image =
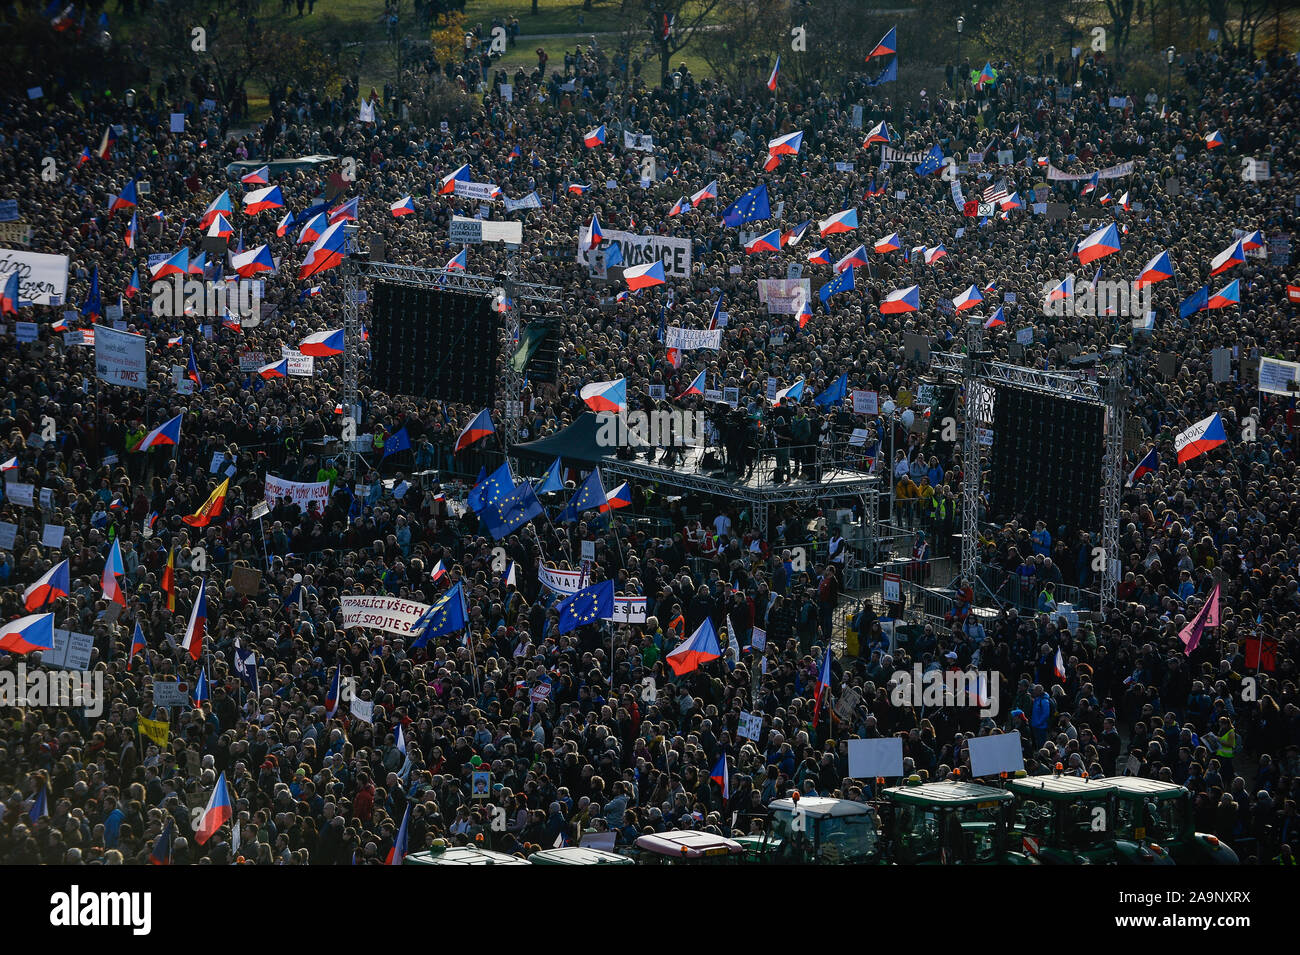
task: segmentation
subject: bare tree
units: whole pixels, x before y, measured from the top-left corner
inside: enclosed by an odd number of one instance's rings
[[[705,27],[721,0],[642,0],[649,17],[649,23],[654,43],[659,53],[661,69],[661,84],[666,85],[669,77],[672,57],[690,44],[700,29]]]

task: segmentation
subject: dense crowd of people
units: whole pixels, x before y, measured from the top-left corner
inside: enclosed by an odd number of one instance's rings
[[[107,307],[149,255],[198,245],[203,208],[228,188],[244,246],[268,242],[280,267],[265,276],[264,322],[240,328],[151,315],[149,285],[123,301],[126,328],[149,336],[150,387],[139,391],[96,381],[93,348],[64,345],[60,307],[22,307],[15,319],[41,324],[35,343],[4,329],[0,436],[17,465],[4,476],[51,491],[47,506],[0,505],[17,538],[0,560],[4,619],[22,614],[22,589],[67,556],[74,592],[53,607],[59,627],[92,635],[108,701],[103,712],[6,707],[0,731],[0,859],[15,863],[145,863],[170,819],[174,864],[232,862],[231,828],[199,845],[190,822],[225,773],[244,860],[258,864],[380,864],[409,808],[409,852],[443,839],[523,853],[608,829],[623,849],[643,832],[688,828],[749,832],[787,792],[871,795],[875,782],[849,779],[846,739],[901,735],[911,770],[931,781],[969,772],[966,737],[1019,729],[1029,772],[1129,773],[1177,781],[1192,790],[1196,823],[1259,863],[1292,858],[1300,761],[1295,408],[1242,377],[1213,378],[1211,350],[1295,358],[1288,262],[1252,256],[1230,276],[1242,280],[1241,308],[1179,318],[1178,301],[1206,281],[1209,260],[1241,230],[1293,234],[1296,58],[1222,50],[1189,55],[1171,100],[1144,98],[1089,58],[1067,71],[1002,69],[997,85],[897,103],[862,76],[742,92],[682,70],[680,88],[624,87],[610,56],[592,47],[478,87],[482,63],[440,64],[436,75],[482,100],[471,115],[420,126],[381,101],[376,123],[358,121],[359,82],[338,96],[292,89],[258,128],[237,130],[201,75],[126,105],[120,94],[7,96],[0,117],[0,180],[32,228],[31,250],[69,256],[69,307],[80,312],[93,271]],[[343,289],[334,272],[299,283],[298,225],[276,237],[278,211],[243,217],[228,163],[310,154],[354,158],[355,181],[329,163],[276,176],[290,211],[358,196],[360,246],[382,240],[387,261],[439,268],[459,250],[447,241],[451,215],[474,215],[479,203],[436,193],[439,180],[463,164],[513,198],[536,191],[542,208],[513,213],[526,230],[519,279],[563,288],[558,380],[525,387],[521,440],[558,433],[584,411],[581,385],[623,377],[634,402],[657,383],[676,396],[705,368],[710,388],[736,387],[756,430],[867,427],[867,449],[887,474],[889,446],[903,512],[945,547],[960,502],[961,453],[878,417],[820,408],[811,399],[839,377],[908,406],[927,377],[923,363],[904,360],[903,335],[924,335],[937,350],[962,348],[965,322],[942,304],[973,283],[1006,309],[1007,327],[985,335],[995,356],[1048,369],[1119,343],[1132,352],[1129,467],[1155,446],[1160,466],[1123,491],[1119,602],[1069,628],[1052,616],[1051,585],[1097,589],[1085,533],[1022,519],[984,529],[981,556],[1026,588],[1029,609],[928,619],[907,642],[890,644],[871,601],[853,601],[848,646],[838,644],[845,571],[816,512],[774,513],[766,540],[744,510],[662,486],[636,486],[632,511],[536,521],[498,542],[460,504],[467,479],[502,460],[496,438],[452,452],[476,406],[387,393],[362,356],[360,433],[382,440],[405,428],[412,450],[353,469],[323,441],[340,432],[341,358],[318,359],[315,376],[264,380],[239,366],[241,350],[268,354],[340,323]],[[945,258],[874,254],[853,292],[832,296],[803,326],[760,305],[754,284],[800,262],[816,289],[832,273],[805,260],[817,236],[779,254],[747,255],[718,213],[760,181],[771,191],[774,226],[787,229],[857,206],[862,228],[827,240],[836,256],[895,231],[909,247],[945,245]],[[1136,334],[1125,317],[1044,317],[1041,290],[1078,271],[1073,244],[1109,220],[1124,226],[1121,251],[1103,262],[1106,277],[1129,278],[1157,251],[1168,248],[1178,279],[1157,285],[1154,329]],[[572,261],[576,235],[597,214],[604,227],[690,238],[692,277],[625,299]],[[560,631],[554,597],[538,582],[538,564],[576,569],[584,541],[594,542],[593,576],[648,599],[646,623]],[[461,582],[469,602],[468,628],[422,645],[380,630],[341,628],[340,596],[382,593],[428,603]],[[959,177],[967,197],[999,181],[1024,201],[1004,217],[970,218],[950,198],[951,183],[861,147],[865,131],[885,120],[903,150],[989,151]],[[991,670],[1002,682],[1003,713],[893,706],[887,695],[891,673],[913,666]],[[741,654],[676,677],[664,659],[706,619],[736,635]],[[1049,184],[1065,218],[1032,211],[1044,158],[1074,174],[1133,160],[1134,172],[1083,195],[1083,182]],[[705,329],[720,295],[728,315],[720,351],[690,351],[674,366],[657,334],[662,322]],[[1226,422],[1229,445],[1184,466],[1174,462],[1172,434],[1217,410]],[[331,484],[321,508],[282,503],[257,520],[266,475]],[[196,678],[203,667],[212,692],[199,707],[154,708],[152,681]],[[857,708],[812,722],[820,662],[834,642],[832,698],[855,689]],[[1177,634],[1219,583],[1222,621],[1189,656]],[[207,650],[198,664],[175,648],[206,579]],[[223,512],[203,529],[184,524],[220,481],[213,455],[235,466]],[[375,707],[372,724],[326,704],[336,669]],[[108,613],[100,576],[112,543],[121,545],[126,608]],[[642,152],[621,148],[621,129],[652,134],[660,179],[641,187]],[[144,432],[183,412],[180,447],[133,451]],[[767,378],[807,382],[804,400],[770,414]],[[767,140],[802,129],[802,151],[763,172]],[[885,294],[918,283],[922,309],[902,316],[879,313]],[[506,253],[489,244],[469,248],[469,272],[499,275]],[[150,184],[137,209],[106,211],[131,178]],[[719,197],[670,218],[674,203],[715,179]],[[258,693],[233,668],[235,646],[257,653]],[[1241,157],[1272,158],[1272,181],[1243,182]],[[193,351],[200,385],[181,395],[171,374]],[[78,162],[112,123],[121,126],[110,156]],[[739,715],[762,712],[763,739],[739,737]],[[169,721],[166,745],[139,732],[140,718]],[[491,800],[472,798],[471,772],[491,770]],[[721,754],[730,759],[730,797],[709,777]],[[178,585],[174,611],[160,585],[171,558]],[[42,546],[44,524],[66,527],[62,549]],[[606,145],[586,149],[583,134],[606,122]],[[418,212],[396,219],[389,205],[409,194]],[[142,226],[134,250],[122,241],[133,210]],[[169,110],[190,115],[185,133],[169,133]],[[254,587],[236,586],[237,568],[262,571]],[[1034,343],[1015,347],[1014,330],[1031,324]],[[503,584],[498,546],[518,571]],[[1128,190],[1130,209],[1098,200]],[[137,621],[148,649],[129,654]],[[750,649],[755,627],[768,636],[764,653]],[[544,679],[550,699],[529,700]]]

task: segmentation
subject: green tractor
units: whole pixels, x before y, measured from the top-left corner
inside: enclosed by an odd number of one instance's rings
[[[1189,791],[1181,785],[1148,778],[1123,776],[1106,779],[1117,790],[1118,810],[1116,831],[1119,837],[1149,848],[1154,853],[1157,849],[1168,854],[1178,865],[1237,865],[1240,861],[1235,851],[1214,835],[1194,832]]]
[[[779,864],[883,864],[885,859],[875,811],[871,805],[851,800],[814,796],[802,796],[792,793],[791,797],[774,800],[769,807],[772,813],[769,826],[763,834],[742,837],[736,840],[746,847],[746,861]]]
[[[1044,864],[1068,864],[1173,865],[1173,859],[1161,847],[1144,845],[1134,839],[1117,837],[1117,790],[1112,780],[1081,778],[1064,774],[1014,778],[1007,786],[1015,798],[1016,833],[1020,838],[1022,852]]]
[[[975,865],[1011,864],[1024,865],[1033,864],[1033,860],[1008,846],[1015,797],[1005,790],[972,783],[948,781],[923,784],[915,775],[906,785],[884,789],[884,831],[889,834],[889,857],[891,861],[906,865],[954,864]]]

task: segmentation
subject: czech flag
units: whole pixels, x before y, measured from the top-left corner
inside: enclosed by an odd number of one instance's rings
[[[1231,305],[1240,305],[1239,280],[1235,280],[1217,292],[1213,293],[1209,298],[1207,308],[1212,309],[1221,308]]]
[[[1129,475],[1124,486],[1130,487],[1138,480],[1147,474],[1152,473],[1157,469],[1158,465],[1156,450],[1151,448]]]
[[[602,145],[606,142],[606,126],[603,124],[584,134],[584,143],[587,148],[593,148]]]
[[[135,207],[137,204],[137,187],[134,179],[131,179],[124,188],[121,194],[115,197],[112,202],[109,209],[109,218],[117,209],[124,208]]]
[[[464,248],[445,264],[444,269],[449,271],[458,269],[463,271],[467,269],[467,259],[468,249]]]
[[[468,164],[464,164],[448,175],[442,178],[439,182],[438,195],[454,194],[456,181],[471,181],[470,169]]]
[[[124,565],[121,557],[119,540],[115,538],[112,546],[109,551],[101,577],[102,596],[125,607],[126,600],[123,592],[117,580],[118,576],[124,574]]]
[[[586,384],[580,389],[579,397],[593,412],[623,412],[627,409],[626,378],[620,378],[616,380]]]
[[[674,217],[684,212],[690,205],[690,200],[685,196],[681,196],[667,214],[669,218]]]
[[[50,613],[28,615],[12,620],[0,627],[0,650],[11,653],[22,655],[38,650],[44,651],[53,649],[54,641],[53,629],[54,615]]]
[[[884,56],[896,53],[897,42],[896,41],[896,27],[891,27],[882,39],[866,57],[867,61],[876,56]]]
[[[802,400],[805,386],[805,382],[802,377],[794,383],[786,388],[777,391],[772,401],[772,406],[777,407],[783,399],[788,399],[796,403]]]
[[[188,269],[188,275],[204,276],[207,265],[206,260],[206,251],[201,251],[197,257],[191,260]]]
[[[1023,204],[1018,192],[1014,192],[999,203],[1001,210],[1008,210],[1016,208],[1022,208]]]
[[[783,233],[782,238],[782,245],[788,247],[794,247],[801,241],[811,224],[811,220],[806,220],[797,226]]]
[[[788,155],[795,155],[799,153],[801,147],[803,131],[799,130],[779,137],[769,141],[768,146],[769,156]]]
[[[883,196],[887,188],[887,182],[883,182],[879,187],[876,186],[874,176],[864,194],[864,199],[867,198]]]
[[[0,315],[9,314],[16,314],[20,303],[19,279],[21,275],[17,269],[10,272],[0,296]]]
[[[398,217],[415,213],[415,207],[412,198],[408,195],[390,205],[390,210],[393,216]]]
[[[606,512],[631,506],[631,498],[629,484],[625,482],[608,493],[606,503],[597,508],[601,512]]]
[[[336,667],[334,673],[330,686],[327,692],[324,705],[325,706],[327,718],[332,718],[334,714],[337,710],[341,695],[340,682],[341,667]]]
[[[813,726],[817,725],[823,701],[831,684],[831,664],[832,654],[828,645],[823,656],[817,683],[814,692],[814,703]]]
[[[329,210],[328,215],[328,223],[332,224],[350,221],[356,221],[358,217],[359,198],[355,197]]]
[[[852,231],[858,227],[857,207],[839,212],[826,219],[818,221],[819,233],[823,238],[828,235]]]
[[[244,196],[243,201],[245,214],[252,215],[269,209],[282,208],[284,204],[282,193],[278,186],[269,186],[265,188],[251,191]]]
[[[228,190],[223,192],[209,204],[199,222],[199,228],[206,229],[215,219],[219,215],[229,216],[234,213]]]
[[[985,323],[984,328],[989,329],[1005,326],[1005,321],[1003,307],[999,306],[993,314]]]
[[[185,516],[182,519],[184,523],[192,527],[207,527],[213,518],[217,517],[222,513],[230,479],[226,477],[213,491],[207,499],[193,515]]]
[[[798,326],[802,329],[812,317],[810,302],[806,296],[800,291],[798,296],[800,303],[797,313]]]
[[[276,230],[277,237],[284,237],[288,230],[295,220],[292,212],[287,211],[278,224]]]
[[[170,865],[172,861],[172,851],[174,835],[174,819],[167,815],[164,827],[154,844],[150,856],[150,864],[163,866]]]
[[[0,464],[0,472],[17,469],[19,465],[16,455]]]
[[[1130,209],[1130,200],[1128,191],[1125,191],[1119,199],[1118,203],[1120,207],[1127,211]]]
[[[779,230],[773,230],[757,237],[745,245],[745,252],[750,255],[763,251],[779,252],[781,244],[781,235]]]
[[[1054,663],[1054,673],[1057,678],[1062,681],[1066,679],[1065,663],[1061,649],[1058,647],[1056,653]]]
[[[245,185],[269,185],[269,165],[265,165],[259,169],[252,172],[248,173],[241,177],[241,183]]]
[[[597,216],[594,212],[589,226],[583,232],[583,244],[585,249],[595,249],[603,239],[603,234]]]
[[[698,207],[699,204],[706,199],[716,199],[718,192],[718,181],[715,179],[691,196],[690,200],[692,207]]]
[[[570,183],[567,188],[568,193],[578,195],[582,195],[591,188],[589,185],[574,183]]]
[[[957,312],[974,307],[983,301],[983,297],[976,285],[972,285],[952,300]]]
[[[947,251],[942,244],[932,248],[927,248],[923,254],[925,265],[933,264],[943,257],[947,255]]]
[[[151,431],[143,438],[136,451],[143,451],[155,446],[179,445],[183,414],[179,414],[157,428]]]
[[[329,226],[312,245],[308,251],[298,275],[298,280],[303,280],[340,265],[344,257],[345,240],[344,223],[340,222]]]
[[[919,311],[919,284],[908,287],[890,292],[880,306],[879,311],[883,314],[889,314]]]
[[[677,396],[677,400],[693,394],[703,395],[706,385],[706,370],[701,370],[695,377],[687,388],[681,394]]]
[[[188,651],[192,659],[197,661],[201,655],[203,642],[206,629],[207,612],[206,603],[206,579],[201,577],[199,594],[193,606],[182,643],[180,648]]]
[[[447,573],[447,572],[442,560],[439,560],[434,566],[430,573],[430,579],[432,582],[436,582]]]
[[[1080,243],[1076,253],[1081,263],[1086,264],[1119,251],[1120,247],[1118,230],[1115,224],[1111,224],[1091,234]]]
[[[1223,423],[1220,414],[1216,413],[1199,421],[1174,437],[1178,463],[1182,464],[1208,451],[1225,443],[1227,439]]]
[[[69,561],[65,559],[54,566],[23,592],[24,608],[30,612],[38,610],[59,597],[67,597],[70,593],[70,584]]]
[[[186,370],[186,377],[197,385],[200,391],[204,390],[203,386],[193,351],[192,346],[189,349]]]
[[[109,159],[117,137],[115,126],[109,125],[102,138],[99,146],[96,151],[96,155],[102,159]]]
[[[876,143],[888,143],[894,140],[885,120],[877,124],[869,131],[863,144],[863,148],[867,148]]]
[[[142,628],[138,620],[135,624],[131,645],[128,654],[128,672],[132,669],[134,658],[138,653],[145,653],[147,662],[147,644],[145,640]]]
[[[254,249],[232,256],[231,263],[234,270],[242,278],[250,278],[259,273],[275,270],[274,262],[268,245],[264,244]]]
[[[287,377],[287,359],[281,359],[280,361],[261,366],[257,371],[257,374],[264,379],[283,378]]]
[[[1245,254],[1242,241],[1238,240],[1222,252],[1215,256],[1211,263],[1211,276],[1217,275],[1245,262]]]
[[[209,226],[206,233],[207,237],[218,238],[228,238],[234,234],[233,227],[227,218],[222,214],[218,213]]]
[[[151,270],[151,280],[156,281],[174,275],[187,276],[189,267],[189,249],[183,247],[171,257],[155,266]]]
[[[729,782],[729,778],[726,752],[720,754],[717,764],[712,769],[709,779],[720,787],[723,800],[730,800]]]
[[[386,865],[401,865],[407,852],[408,840],[408,824],[410,813],[410,805],[408,802],[404,813],[403,818],[393,844],[388,853],[385,861]],[[398,729],[400,739],[400,723]]]
[[[652,263],[629,267],[625,269],[623,275],[630,289],[640,289],[665,284],[665,279],[662,261],[656,261]]]
[[[453,453],[458,453],[465,448],[495,432],[488,409],[483,409],[471,420],[459,435]]]
[[[1047,302],[1065,299],[1072,298],[1074,294],[1074,274],[1069,275],[1053,289],[1049,293],[1047,297]]]
[[[91,151],[87,148],[83,147],[83,148],[77,162],[77,166],[78,168],[91,158]]]
[[[694,671],[702,664],[718,659],[721,655],[718,639],[710,619],[706,616],[692,636],[671,653],[667,655],[666,660],[676,675],[680,676]]]
[[[344,353],[345,347],[345,338],[343,328],[312,333],[302,340],[299,346],[299,351],[304,355],[326,358]]]
[[[878,254],[884,254],[901,248],[901,241],[897,233],[893,233],[888,236],[876,240],[873,246],[873,251]]]
[[[196,841],[201,845],[206,843],[232,816],[232,808],[224,771],[219,776],[215,787],[204,812],[200,818],[200,823],[195,835]]]
[[[1160,252],[1143,267],[1135,283],[1135,288],[1139,289],[1171,277],[1173,273],[1171,261],[1167,250]]]
[[[810,263],[817,264],[831,264],[831,254],[828,247],[824,247],[807,253],[807,258]]]
[[[134,267],[123,294],[128,298],[130,298],[139,291],[138,267]]]
[[[768,90],[775,92],[777,86],[780,63],[780,56],[778,55],[774,66],[769,77],[767,84]]]
[[[1245,251],[1259,250],[1265,247],[1266,243],[1265,238],[1261,230],[1256,230],[1241,238],[1242,246]]]
[[[297,239],[297,244],[303,244],[315,242],[327,230],[328,224],[327,219],[324,213],[320,213],[310,219],[302,228]]]
[[[858,267],[862,267],[867,265],[867,253],[864,245],[860,245],[836,262],[833,267],[834,271],[838,274],[849,268]]]
[[[1217,147],[1224,145],[1224,140],[1220,131],[1216,130],[1205,137],[1207,149],[1211,150]]]

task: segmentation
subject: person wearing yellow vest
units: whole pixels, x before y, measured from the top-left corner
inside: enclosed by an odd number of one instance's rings
[[[1220,762],[1225,779],[1231,778],[1233,771],[1232,761],[1235,755],[1237,740],[1236,733],[1229,718],[1225,716],[1220,718],[1218,729],[1218,745],[1216,756]]]

